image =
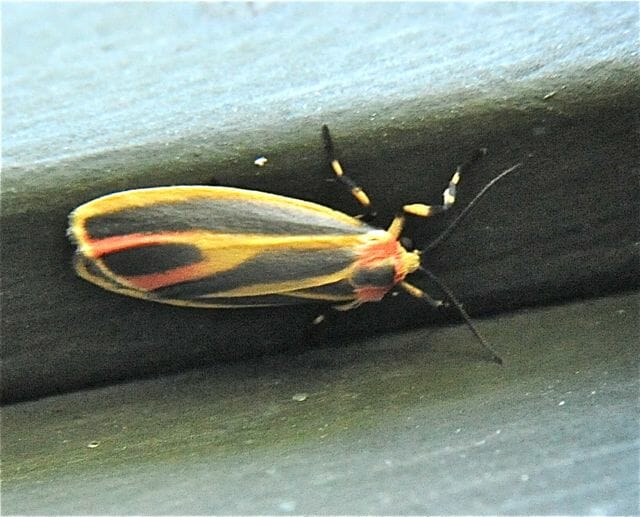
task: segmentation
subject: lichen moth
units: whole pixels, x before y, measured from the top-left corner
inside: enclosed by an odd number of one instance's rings
[[[379,301],[396,285],[436,306],[442,303],[404,280],[407,276],[419,270],[426,271],[421,264],[422,249],[409,251],[399,242],[406,214],[425,217],[447,210],[455,202],[456,188],[464,166],[458,166],[444,192],[442,205],[407,204],[386,230],[374,227],[363,220],[315,203],[263,192],[218,186],[176,186],[136,189],[105,195],[80,206],[70,214],[69,237],[76,243],[75,269],[80,277],[105,289],[136,298],[180,306],[213,308],[256,307],[327,301],[343,311],[367,302]],[[333,172],[363,206],[370,207],[369,197],[344,171],[334,155],[332,141],[327,127],[323,126],[323,136]],[[488,347],[462,308],[445,286],[441,286],[484,345]],[[476,197],[467,209],[486,191],[490,183]],[[510,172],[516,167],[501,174],[494,182]]]

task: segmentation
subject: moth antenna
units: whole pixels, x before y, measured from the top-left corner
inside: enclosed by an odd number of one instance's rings
[[[449,299],[456,308],[469,328],[476,337],[480,343],[491,355],[493,361],[502,366],[503,361],[496,351],[490,345],[475,326],[470,317],[462,305],[453,294],[449,287],[434,274],[424,267],[420,266],[420,270],[424,272],[441,290]]]
[[[442,243],[445,239],[449,237],[453,230],[458,226],[461,221],[469,212],[478,201],[483,197],[485,193],[499,181],[520,167],[522,164],[518,163],[501,173],[486,184],[465,207],[462,211],[440,234],[424,248],[420,252],[424,252],[430,251]]]

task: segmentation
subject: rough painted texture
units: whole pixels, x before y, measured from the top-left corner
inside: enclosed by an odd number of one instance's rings
[[[343,163],[378,203],[379,223],[385,226],[399,205],[413,201],[436,202],[454,166],[480,145],[489,148],[489,156],[461,183],[460,206],[496,173],[519,161],[522,171],[495,189],[448,242],[428,256],[428,265],[448,282],[472,313],[489,312],[637,287],[637,162],[638,53],[633,38],[639,13],[634,4],[319,4],[117,4],[81,5],[11,4],[3,6],[2,347],[2,400],[8,401],[210,363],[219,359],[305,346],[308,323],[318,313],[316,308],[221,312],[163,307],[105,293],[75,278],[70,267],[72,249],[64,235],[67,213],[80,203],[104,193],[139,186],[207,182],[213,175],[220,183],[292,195],[356,213],[354,201],[329,181],[318,129],[323,121],[331,125]],[[347,342],[351,335],[417,326],[434,318],[421,303],[401,296],[333,318],[330,339]],[[407,234],[422,246],[451,219],[444,216],[437,221],[410,223]],[[259,154],[270,158],[262,170],[252,163]]]
[[[636,325],[637,295],[626,295],[522,312],[482,322],[484,331],[499,347],[507,363],[502,367],[479,360],[478,346],[464,327],[411,331],[355,344],[202,369],[183,374],[16,404],[3,409],[3,514],[359,514],[637,515],[640,445],[637,432],[640,346]]]
[[[502,100],[509,107],[521,88],[539,87],[538,100],[581,72],[601,82],[591,69],[604,64],[615,66],[637,59],[636,31],[637,11],[632,3],[608,3],[543,5],[475,4],[255,4],[215,4],[7,5],[3,7],[3,165],[19,166],[133,146],[159,145],[183,137],[192,144],[181,153],[185,160],[196,145],[215,150],[222,156],[232,154],[233,145],[256,146],[255,152],[266,152],[265,142],[278,146],[301,125],[312,135],[322,121],[335,125],[339,114],[364,130],[391,126],[390,115],[397,110],[396,124],[411,124],[411,118],[404,116],[405,103],[419,103],[425,120],[435,113],[464,110],[466,103],[485,97]]]

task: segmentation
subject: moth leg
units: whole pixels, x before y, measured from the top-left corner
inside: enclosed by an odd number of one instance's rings
[[[413,285],[406,282],[401,282],[400,286],[412,296],[425,300],[430,305],[435,308],[439,308],[448,305],[441,300],[435,299],[428,294],[424,291]]]
[[[326,338],[327,328],[331,326],[329,321],[329,317],[325,311],[319,313],[313,319],[309,321],[301,335],[301,342],[307,344],[319,345],[326,342]]]
[[[325,321],[326,319],[326,315],[324,312],[319,314],[312,320],[311,324],[315,326],[318,325],[319,325]]]
[[[375,215],[371,210],[371,202],[368,196],[364,191],[353,179],[346,175],[338,159],[336,158],[332,139],[327,125],[322,125],[322,134],[324,142],[324,146],[328,156],[332,170],[336,177],[349,191],[358,202],[367,210],[365,214],[359,217],[369,222]]]
[[[463,173],[475,162],[486,154],[487,150],[483,148],[478,150],[465,162],[457,166],[455,171],[451,178],[447,187],[443,192],[443,203],[440,205],[430,205],[419,203],[404,205],[403,208],[404,213],[423,218],[429,217],[443,212],[447,210],[455,203],[457,191],[457,186]]]
[[[340,311],[346,311],[351,310],[357,308],[362,305],[363,301],[359,300],[355,300],[353,301],[345,304],[337,305],[333,306],[333,309]]]

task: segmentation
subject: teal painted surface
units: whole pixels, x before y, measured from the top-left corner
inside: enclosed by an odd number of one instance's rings
[[[188,374],[138,382],[18,404],[3,409],[3,486],[2,509],[4,514],[320,514],[637,514],[640,441],[637,434],[640,342],[638,334],[638,296],[634,294],[528,311],[478,323],[506,360],[504,368],[482,360],[482,352],[465,327],[423,330],[342,346],[193,371]]]

